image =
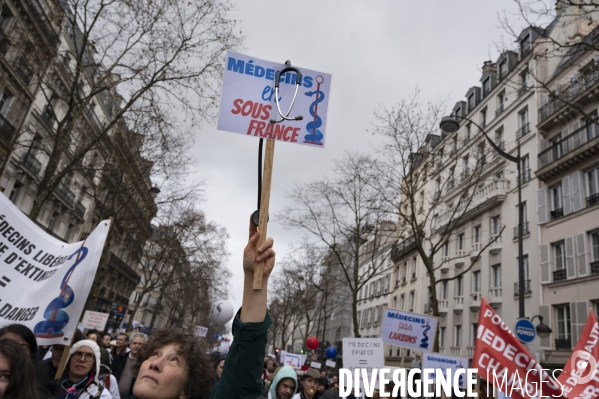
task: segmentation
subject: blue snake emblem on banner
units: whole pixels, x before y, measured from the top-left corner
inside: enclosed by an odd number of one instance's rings
[[[318,109],[318,104],[325,100],[325,94],[319,89],[324,80],[322,76],[318,75],[316,78],[317,86],[316,90],[307,92],[304,95],[311,97],[316,95],[315,100],[310,104],[309,111],[310,115],[314,118],[305,126],[309,133],[304,136],[304,142],[307,143],[319,145],[323,145],[322,140],[324,136],[322,132],[318,128],[322,127],[322,120],[317,111]]]
[[[429,346],[429,340],[427,332],[431,329],[430,325],[428,320],[426,326],[424,326],[424,329],[423,334],[424,338],[421,340],[420,347],[421,348],[427,349]]]
[[[43,316],[46,320],[36,324],[34,331],[35,336],[39,338],[53,338],[65,336],[62,329],[68,325],[69,321],[69,315],[61,309],[69,306],[74,301],[75,297],[74,291],[67,283],[74,272],[76,267],[84,260],[88,253],[88,247],[81,247],[67,258],[69,260],[77,255],[76,261],[67,271],[61,283],[59,296],[52,300],[44,312]]]

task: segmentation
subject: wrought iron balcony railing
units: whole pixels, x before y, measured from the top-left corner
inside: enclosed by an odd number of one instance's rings
[[[599,203],[599,193],[596,193],[586,198],[587,206],[591,206],[596,204]]]
[[[530,123],[527,123],[523,125],[517,130],[516,135],[517,139],[519,139],[523,137],[529,133],[530,131]]]
[[[521,184],[524,184],[530,181],[532,176],[530,168],[526,168],[521,171]]]
[[[524,285],[524,293],[527,294],[531,293],[531,280],[525,280]],[[514,296],[519,296],[519,283],[517,282],[515,283],[514,284]]]
[[[560,269],[553,272],[554,277],[554,281],[562,281],[566,280],[567,277],[565,269]]]
[[[28,152],[29,153],[24,154],[23,158],[22,159],[23,164],[25,167],[27,169],[35,175],[37,176],[39,173],[41,169],[42,164],[41,163],[33,154]]]
[[[564,213],[563,211],[563,207],[561,208],[560,208],[550,211],[551,220],[555,220],[560,218],[563,217]]]
[[[529,222],[525,222],[522,226],[523,232],[523,236],[525,236],[529,234]],[[514,227],[514,239],[517,239],[519,235],[519,225],[518,225]]]
[[[599,137],[599,125],[595,123],[588,123],[565,137],[552,143],[551,147],[548,148],[539,153],[538,157],[540,169],[554,162],[579,148],[588,142]]]

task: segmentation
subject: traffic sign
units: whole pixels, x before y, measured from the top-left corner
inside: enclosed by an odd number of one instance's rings
[[[517,321],[515,327],[515,332],[516,336],[521,342],[526,343],[530,343],[535,339],[536,335],[536,330],[532,322],[526,318],[522,318]]]

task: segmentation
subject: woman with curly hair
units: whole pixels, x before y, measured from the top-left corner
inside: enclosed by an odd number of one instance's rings
[[[268,278],[274,266],[275,258],[272,238],[267,238],[262,245],[258,245],[259,233],[254,225],[250,223],[250,237],[244,252],[243,268],[244,272],[244,292],[241,310],[236,315],[233,322],[233,342],[227,357],[220,382],[213,388],[215,376],[208,357],[204,355],[199,342],[194,335],[172,328],[157,331],[142,349],[138,361],[139,372],[133,390],[134,396],[129,399],[230,399],[254,399],[260,395],[262,390],[261,375],[267,337],[267,331],[271,321],[266,311]],[[263,289],[253,290],[253,274],[255,262],[264,262],[263,281]]]
[[[39,399],[36,385],[32,379],[35,373],[34,367],[30,359],[29,354],[22,345],[13,340],[4,338],[0,340],[0,399]]]

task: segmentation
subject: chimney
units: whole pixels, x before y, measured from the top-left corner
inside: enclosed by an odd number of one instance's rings
[[[496,72],[497,69],[496,64],[491,61],[485,61],[483,66],[482,70],[483,76],[487,71]]]

